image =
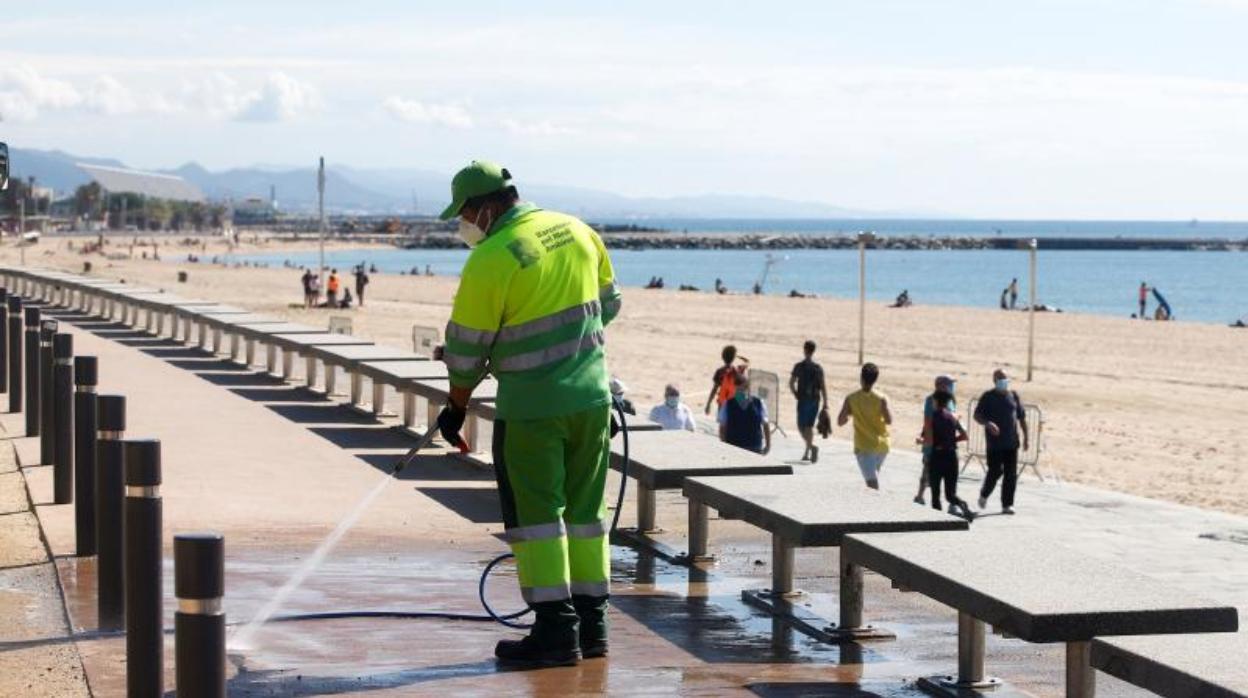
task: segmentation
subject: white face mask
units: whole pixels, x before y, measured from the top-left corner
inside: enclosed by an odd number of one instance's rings
[[[474,247],[487,237],[485,230],[480,225],[480,219],[481,215],[485,211],[480,211],[472,223],[461,217],[459,223],[457,234],[469,247]]]

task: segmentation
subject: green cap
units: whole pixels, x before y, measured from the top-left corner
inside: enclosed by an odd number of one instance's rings
[[[488,161],[474,160],[455,175],[452,181],[452,201],[440,215],[440,219],[448,220],[457,216],[468,199],[492,193],[511,186],[511,176],[507,169]]]

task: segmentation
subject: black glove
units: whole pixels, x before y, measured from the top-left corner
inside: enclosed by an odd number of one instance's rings
[[[466,419],[466,410],[449,403],[448,405],[442,409],[437,418],[436,425],[443,439],[453,447],[462,448],[463,442],[460,433]]]

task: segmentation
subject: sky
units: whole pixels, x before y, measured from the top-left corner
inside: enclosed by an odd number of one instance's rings
[[[732,2],[383,2],[63,2],[27,3],[0,22],[0,138],[13,147],[59,149],[80,155],[114,157],[141,168],[171,168],[193,160],[211,169],[256,165],[309,166],[322,154],[331,165],[452,171],[475,157],[506,164],[518,180],[601,189],[639,197],[728,193],[775,196],[870,210],[929,212],[984,218],[1248,220],[1248,59],[1248,0],[1043,0]]]

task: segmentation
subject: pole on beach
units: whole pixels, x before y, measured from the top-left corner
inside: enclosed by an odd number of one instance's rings
[[[318,288],[324,291],[325,285],[324,273],[325,267],[325,255],[324,250],[326,231],[324,207],[325,173],[323,155],[319,160],[317,184],[318,188],[318,229],[319,251],[318,282]]]
[[[858,233],[859,263],[859,312],[858,335],[858,365],[863,365],[865,361],[865,322],[866,268],[866,247],[868,243],[874,240],[874,233],[867,231]]]
[[[25,403],[25,436],[30,437],[39,436],[40,418],[40,374],[39,367],[41,310],[37,307],[26,307],[25,312],[25,384],[26,388]]]
[[[22,351],[23,345],[22,322],[22,300],[20,296],[10,295],[7,300],[8,311],[8,363],[7,367],[0,367],[0,370],[7,370],[9,378],[8,393],[9,400],[8,407],[10,413],[21,412],[23,395],[22,386]]]
[[[75,493],[74,484],[73,415],[73,336],[67,333],[56,333],[53,338],[52,397],[53,418],[52,425],[54,492],[54,503],[67,504],[73,502]]]
[[[174,538],[175,591],[178,606],[175,615],[175,649],[176,695],[180,698],[224,698],[226,694],[226,626],[223,608],[224,576],[222,535],[214,532],[178,534]]]
[[[125,429],[125,397],[120,395],[100,395],[97,399],[98,423],[95,470],[96,500],[97,598],[99,629],[104,630],[116,630],[123,627],[124,611],[123,519],[123,504],[124,490],[122,437]]]
[[[53,356],[53,337],[57,333],[58,325],[57,321],[52,319],[43,319],[40,328],[40,346],[38,359],[40,396],[39,426],[40,444],[40,464],[54,465],[54,434],[53,423],[54,419],[53,388],[52,382],[54,357]]]
[[[163,626],[162,539],[161,460],[160,441],[155,439],[124,440],[125,483],[124,524],[125,539],[124,554],[126,655],[127,694],[132,697],[157,698],[163,695]]]
[[[7,337],[8,329],[8,307],[7,302],[8,296],[7,287],[0,287],[0,392],[6,392],[8,389],[8,374],[7,370],[8,362],[7,358],[8,348],[8,341]]]
[[[1038,242],[1034,238],[1029,241],[1029,270],[1030,274],[1029,293],[1029,331],[1026,381],[1030,382],[1033,378],[1033,369],[1035,334],[1035,316],[1037,272],[1037,252]]]
[[[75,518],[76,550],[78,556],[90,556],[96,554],[95,465],[97,420],[96,387],[98,383],[98,362],[95,356],[76,356],[74,360],[74,440]]]

